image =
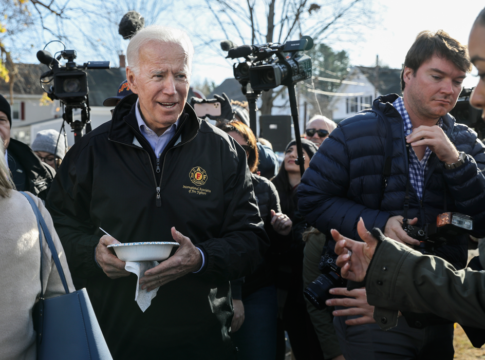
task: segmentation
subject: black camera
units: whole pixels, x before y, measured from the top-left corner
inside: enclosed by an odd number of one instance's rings
[[[457,213],[447,212],[438,215],[437,218],[436,223],[427,223],[420,227],[408,224],[408,219],[403,219],[403,230],[411,237],[421,242],[415,249],[426,255],[436,255],[435,249],[464,232],[473,230],[473,221],[471,217],[463,214]]]
[[[311,37],[307,36],[303,36],[300,40],[290,41],[283,44],[278,44],[272,43],[260,45],[243,45],[229,49],[227,58],[237,59],[242,57],[246,59],[245,63],[234,64],[234,75],[237,80],[241,82],[249,82],[253,90],[266,91],[277,87],[281,85],[293,85],[297,82],[311,78],[312,74],[312,62],[309,56],[301,54],[302,51],[309,50],[313,47],[313,41]],[[221,43],[224,50],[229,48]],[[282,53],[288,53],[287,57]]]
[[[67,105],[84,102],[88,94],[87,69],[110,69],[110,61],[91,61],[79,66],[74,62],[77,56],[76,50],[63,50],[57,58],[52,57],[50,53],[44,50],[37,52],[37,57],[40,62],[48,66],[50,70],[40,76],[41,81],[46,78],[53,77],[53,84],[47,92],[48,96],[53,100],[59,100]],[[68,62],[63,66],[58,62],[62,58]]]
[[[90,123],[90,113],[88,92],[89,92],[86,69],[110,69],[110,61],[91,61],[79,66],[74,61],[77,56],[76,50],[68,50],[64,49],[57,57],[53,57],[49,52],[42,50],[37,52],[37,57],[40,62],[48,66],[49,70],[41,75],[40,80],[42,85],[53,82],[53,86],[50,86],[47,90],[43,88],[51,100],[59,100],[65,107],[63,118],[71,127],[74,133],[74,137],[76,142],[81,138],[83,128],[87,124],[87,132],[91,130]],[[81,120],[73,121],[73,108],[81,109]],[[64,66],[60,64],[61,57],[68,61]]]
[[[319,268],[322,274],[307,287],[304,291],[305,297],[318,309],[322,309],[326,307],[325,302],[333,296],[328,292],[331,288],[345,286],[345,281],[340,274],[340,269],[336,264],[333,258],[327,254],[322,256],[319,264]]]

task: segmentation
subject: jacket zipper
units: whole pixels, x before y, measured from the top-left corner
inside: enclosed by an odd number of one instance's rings
[[[155,173],[153,169],[153,166],[150,166],[153,175],[155,186],[156,184],[156,205],[157,207],[161,207],[161,202],[160,189],[157,185]],[[151,159],[150,156],[147,151],[140,147],[123,143],[110,139],[109,138],[110,141],[126,146],[131,147],[144,152],[148,157],[149,163],[151,163]]]
[[[160,192],[161,184],[162,184],[163,176],[166,160],[166,159],[168,152],[176,148],[186,144],[192,141],[197,135],[197,134],[184,143],[180,143],[180,144],[168,149],[164,156],[164,159],[161,172],[159,188],[158,186],[157,191]]]

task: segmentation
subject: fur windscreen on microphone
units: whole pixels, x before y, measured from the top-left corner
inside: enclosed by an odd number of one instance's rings
[[[141,14],[133,10],[126,13],[121,20],[119,24],[119,33],[125,40],[130,39],[140,30],[144,27],[145,21]]]

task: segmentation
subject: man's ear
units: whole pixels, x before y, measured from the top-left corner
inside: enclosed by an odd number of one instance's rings
[[[405,84],[408,84],[410,81],[412,79],[410,78],[415,76],[415,74],[414,70],[408,67],[405,67],[403,73],[403,80]]]
[[[136,82],[136,76],[133,70],[128,66],[126,68],[126,78],[129,85],[130,89],[133,93],[138,94],[138,92]]]

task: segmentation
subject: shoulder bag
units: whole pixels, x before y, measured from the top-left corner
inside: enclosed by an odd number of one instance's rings
[[[70,293],[62,267],[54,244],[46,224],[36,204],[28,194],[21,192],[28,200],[36,216],[39,230],[39,239],[41,254],[41,266],[40,270],[41,284],[41,292],[39,301],[35,304],[33,313],[34,327],[37,334],[37,360],[113,360],[100,328],[86,290],[84,289]],[[48,299],[44,298],[42,270],[43,257],[42,232],[52,254],[52,258],[58,271],[66,294]]]

